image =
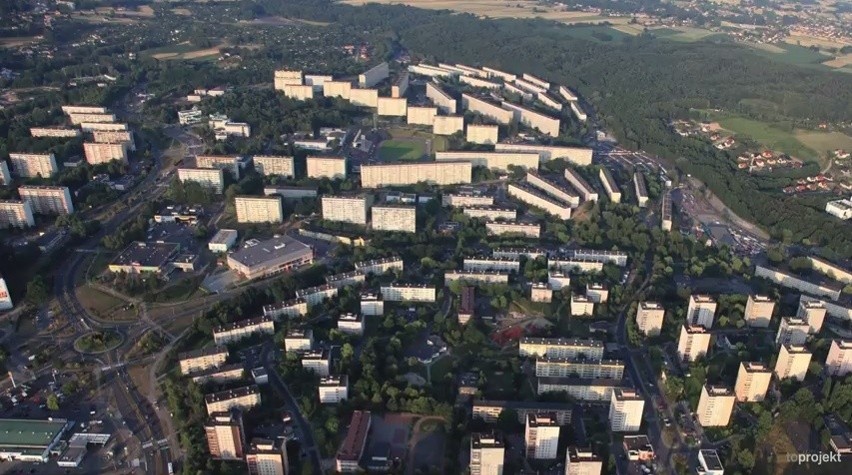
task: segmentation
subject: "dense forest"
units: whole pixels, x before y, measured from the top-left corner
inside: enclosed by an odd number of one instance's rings
[[[617,42],[594,42],[569,36],[565,25],[541,20],[483,20],[470,15],[373,4],[356,8],[327,1],[296,0],[284,3],[268,0],[259,2],[267,13],[323,21],[331,21],[372,32],[379,38],[390,39],[419,57],[480,65],[485,64],[515,72],[527,71],[549,80],[575,87],[597,112],[597,120],[626,147],[645,150],[668,159],[683,171],[699,178],[741,217],[759,224],[777,237],[791,236],[793,241],[816,245],[829,257],[852,257],[852,229],[822,213],[823,200],[804,199],[761,190],[753,179],[738,173],[727,156],[702,141],[676,136],[666,126],[671,119],[687,117],[690,108],[736,109],[746,115],[761,114],[760,120],[788,120],[804,126],[814,126],[816,121],[840,122],[848,119],[852,104],[852,77],[842,73],[795,67],[768,59],[733,43],[721,42],[674,43],[642,35]],[[743,99],[756,99],[777,105],[773,116],[767,118],[765,110],[752,111],[742,106]]]

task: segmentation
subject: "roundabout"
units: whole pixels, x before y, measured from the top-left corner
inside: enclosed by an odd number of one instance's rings
[[[91,355],[104,353],[120,346],[123,342],[124,338],[120,333],[109,330],[91,332],[81,336],[74,341],[74,350],[82,354],[89,354]]]

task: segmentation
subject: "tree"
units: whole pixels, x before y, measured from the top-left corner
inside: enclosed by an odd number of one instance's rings
[[[32,305],[39,306],[44,304],[47,300],[49,296],[48,288],[44,279],[41,275],[37,275],[27,284],[25,300]]]
[[[47,396],[46,403],[47,408],[52,411],[56,411],[59,410],[59,400],[56,394],[51,394]]]

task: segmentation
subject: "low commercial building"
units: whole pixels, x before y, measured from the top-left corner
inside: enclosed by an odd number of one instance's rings
[[[11,227],[20,228],[25,228],[35,226],[35,222],[32,207],[30,203],[26,201],[0,200],[0,230]]]
[[[593,149],[582,147],[554,146],[550,146],[531,143],[499,143],[495,145],[495,151],[508,152],[527,152],[538,153],[541,162],[544,162],[559,158],[578,166],[586,166],[592,164]]]
[[[462,95],[462,106],[464,110],[478,113],[484,117],[504,126],[512,123],[514,115],[512,111],[504,109],[499,105],[466,93]]]
[[[433,286],[417,284],[408,284],[396,283],[382,286],[380,288],[381,295],[384,301],[391,301],[434,302],[436,299],[436,288]]]
[[[238,231],[233,229],[220,229],[211,239],[208,244],[208,248],[211,252],[218,253],[226,253],[235,245],[238,237]]]
[[[825,369],[827,374],[839,377],[843,377],[852,372],[852,340],[844,339],[833,339],[825,363]]]
[[[455,281],[462,281],[471,284],[477,283],[492,284],[508,284],[509,280],[509,274],[504,272],[478,271],[460,271],[445,271],[444,281],[445,285]]]
[[[360,314],[348,312],[350,313],[344,313],[339,316],[337,322],[337,329],[343,333],[357,335],[363,335],[365,324],[363,317]]]
[[[516,209],[491,206],[467,206],[462,209],[464,215],[474,219],[480,219],[488,221],[505,220],[513,221],[517,219],[517,211]]]
[[[448,151],[444,152],[435,152],[435,161],[457,161],[461,160],[470,162],[475,166],[480,166],[505,172],[508,172],[512,166],[528,169],[537,170],[539,165],[538,155],[533,153],[491,152],[481,151]]]
[[[643,301],[638,304],[636,318],[637,326],[640,332],[647,336],[656,336],[660,335],[664,319],[665,311],[662,305],[657,302]]]
[[[779,380],[788,378],[792,378],[798,381],[803,381],[807,374],[812,357],[812,353],[803,345],[797,345],[785,344],[780,347],[774,370],[774,372]]]
[[[33,178],[37,177],[48,178],[59,172],[54,153],[43,154],[21,153],[9,153],[9,159],[11,166],[11,172],[15,175],[22,178]]]
[[[649,199],[649,196],[647,191],[646,182],[643,174],[637,171],[633,175],[634,192],[635,192],[637,198],[637,202],[638,206],[642,208],[646,207]]]
[[[236,217],[238,223],[281,223],[284,219],[284,213],[281,198],[277,196],[235,196],[235,203]]]
[[[735,386],[735,393],[737,401],[742,402],[759,402],[764,400],[772,377],[772,372],[765,363],[757,362],[741,362],[739,368]]]
[[[192,373],[196,373],[221,366],[225,363],[229,355],[227,347],[218,345],[178,354],[179,365],[182,374],[187,375]]]
[[[307,156],[306,161],[307,178],[327,178],[331,180],[340,179],[344,179],[347,177],[346,162],[346,158],[341,156]]]
[[[242,340],[242,339],[250,337],[256,334],[274,334],[274,320],[270,317],[263,316],[254,318],[238,321],[215,327],[212,330],[214,340],[217,345],[224,345]]]
[[[0,460],[36,463],[48,463],[51,451],[60,444],[63,437],[73,426],[73,422],[58,418],[51,418],[47,420],[27,419],[0,419]]]
[[[205,403],[208,414],[212,414],[218,412],[227,412],[234,408],[242,410],[248,410],[261,404],[261,395],[258,385],[251,385],[238,388],[205,395]]]
[[[321,379],[319,383],[318,390],[319,400],[321,404],[336,404],[348,399],[348,378],[345,374],[338,376],[331,376]]]
[[[620,380],[602,379],[559,378],[547,377],[539,377],[537,380],[537,394],[541,395],[550,392],[563,392],[574,399],[585,402],[605,402],[611,399],[613,390],[622,387]]]
[[[472,182],[472,163],[463,161],[446,161],[442,162],[394,163],[361,165],[361,185],[365,188],[378,188],[386,186],[400,186],[413,185],[419,182],[424,182],[435,185],[442,185],[467,184]]]
[[[775,302],[769,296],[751,294],[748,298],[744,313],[744,319],[749,327],[762,328],[766,328],[769,326],[775,306]]]
[[[491,258],[465,258],[463,261],[463,269],[466,271],[489,271],[512,272],[520,272],[520,261],[516,258],[509,258],[493,257]]]
[[[328,377],[330,370],[330,352],[327,350],[312,350],[302,353],[301,358],[301,364],[304,369],[312,371],[316,373],[321,377]]]
[[[291,329],[286,332],[284,339],[284,348],[285,352],[300,352],[312,350],[314,342],[312,329]]]
[[[535,375],[539,377],[571,377],[587,379],[613,379],[617,380],[623,377],[625,366],[624,362],[620,360],[595,360],[576,358],[562,358],[545,356],[536,358],[535,365]]]
[[[371,412],[356,410],[353,414],[345,437],[336,455],[335,462],[335,471],[342,473],[348,473],[357,472],[361,470],[359,463],[362,457],[370,429],[371,425]]]
[[[593,316],[594,312],[595,302],[583,295],[577,294],[572,294],[570,302],[570,316]]]
[[[472,193],[458,192],[456,193],[447,193],[442,195],[442,204],[445,206],[459,207],[472,206],[493,206],[494,202],[494,196]]]
[[[109,262],[108,268],[110,272],[133,274],[148,273],[163,274],[170,270],[168,266],[177,256],[181,246],[175,243],[134,241]]]
[[[728,425],[730,421],[730,417],[734,407],[736,398],[732,389],[727,387],[719,386],[713,386],[705,384],[702,388],[702,391],[696,411],[696,416],[699,423],[704,427],[724,427]]]
[[[389,74],[389,68],[387,62],[383,62],[359,75],[359,85],[362,87],[371,87],[379,83],[388,78]]]
[[[294,157],[290,156],[275,156],[255,155],[252,160],[254,165],[255,171],[262,175],[267,176],[275,175],[287,178],[291,178],[295,176],[295,172]]]
[[[575,170],[567,167],[564,172],[564,177],[574,188],[580,195],[583,201],[597,201],[599,196],[583,177]]]
[[[22,201],[29,203],[34,214],[53,215],[59,215],[70,214],[74,212],[74,208],[69,188],[68,187],[58,186],[19,186],[18,193]]]
[[[430,81],[426,83],[426,95],[441,112],[447,114],[455,114],[457,111],[457,101],[445,92],[436,84]]]
[[[371,198],[366,195],[354,196],[336,196],[326,195],[321,197],[322,213],[323,219],[329,221],[336,221],[366,226],[371,202]]]
[[[556,458],[560,431],[560,427],[555,417],[551,415],[542,415],[528,414],[525,423],[525,452],[528,459],[548,460]]]
[[[523,337],[519,343],[519,356],[524,357],[538,357],[559,358],[576,360],[602,361],[604,352],[604,346],[603,342],[596,340],[575,339],[563,338],[545,338]]]
[[[466,129],[466,141],[472,143],[488,145],[492,145],[498,143],[499,128],[497,125],[475,124],[469,124]]]
[[[209,188],[217,194],[222,194],[224,189],[224,174],[223,170],[219,169],[189,168],[178,168],[178,179],[182,182],[192,182],[197,183],[204,187]]]
[[[252,239],[246,242],[240,249],[229,254],[227,260],[228,266],[247,279],[254,279],[266,277],[305,265],[313,262],[313,250],[303,243],[285,235],[262,241]]]
[[[513,221],[508,221],[504,222],[486,222],[486,230],[488,234],[495,235],[519,234],[531,238],[539,238],[541,233],[541,228],[540,224],[534,223],[529,223]]]
[[[678,342],[678,355],[681,361],[692,362],[706,355],[710,345],[711,335],[704,327],[698,326],[686,325],[682,326]]]
[[[286,317],[295,318],[303,316],[307,314],[309,309],[309,303],[304,299],[297,298],[288,300],[275,304],[267,305],[263,307],[263,312],[264,316],[272,317],[277,320],[281,319],[281,317]]]
[[[611,432],[635,432],[639,431],[642,421],[645,402],[643,397],[634,389],[621,388],[617,388],[613,390],[610,402],[609,416],[610,428]]]
[[[844,220],[852,219],[852,199],[842,199],[840,200],[830,201],[826,203],[825,209],[826,213]]]
[[[572,207],[577,207],[580,203],[580,197],[572,190],[567,186],[561,184],[554,180],[550,179],[529,170],[526,176],[526,182],[530,185],[542,191],[557,200],[566,203]]]
[[[537,112],[522,106],[505,101],[502,101],[501,105],[505,109],[512,111],[513,115],[513,120],[522,124],[532,129],[536,129],[542,133],[554,137],[558,137],[560,128],[560,119],[543,114]]]
[[[842,290],[841,286],[831,282],[815,282],[804,279],[783,271],[760,265],[756,265],[755,270],[755,276],[765,278],[781,286],[795,289],[816,296],[822,296],[827,297],[833,300],[839,300]]]
[[[380,231],[388,231],[416,233],[416,212],[417,208],[415,206],[382,204],[372,207],[372,229]]]
[[[378,97],[377,102],[377,114],[380,116],[386,116],[407,117],[407,98]]]
[[[356,270],[365,274],[382,274],[393,271],[404,271],[404,263],[401,257],[397,256],[392,256],[384,258],[367,261],[355,262],[354,266]]]
[[[561,219],[567,220],[571,218],[571,208],[569,204],[560,202],[546,195],[527,185],[510,183],[508,186],[508,195],[529,205],[543,210]]]
[[[600,179],[604,189],[611,202],[616,203],[620,203],[621,199],[621,192],[610,171],[606,167],[601,167],[599,173]]]
[[[433,126],[432,133],[435,135],[452,135],[464,131],[464,117],[459,115],[452,115],[442,116],[438,115],[433,118]]]

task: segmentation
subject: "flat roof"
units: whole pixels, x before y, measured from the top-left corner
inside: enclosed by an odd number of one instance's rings
[[[205,395],[205,402],[209,404],[214,402],[225,401],[259,393],[259,387],[256,385],[252,385],[243,387],[225,391]]]
[[[372,260],[356,262],[353,264],[356,269],[378,265],[396,262],[401,262],[402,258],[398,256],[391,256],[389,257],[376,259]]]
[[[214,334],[226,332],[248,327],[260,325],[266,323],[271,323],[274,321],[271,317],[263,316],[237,321],[215,327],[211,330]]]
[[[117,256],[110,263],[109,265],[155,267],[163,267],[176,254],[181,245],[175,243],[153,242],[147,242],[135,241],[130,244]]]
[[[250,267],[255,266],[274,259],[295,260],[301,258],[303,254],[312,252],[309,246],[287,235],[283,235],[263,241],[252,240],[247,242],[238,250],[231,253],[229,257],[243,265]]]
[[[645,451],[654,451],[653,447],[650,442],[649,438],[645,435],[637,435],[633,436],[623,436],[623,443],[624,447],[628,450]]]
[[[66,419],[42,420],[16,419],[0,419],[0,447],[11,447],[28,449],[42,449],[47,448],[50,444],[64,429],[67,423]]]
[[[622,384],[621,380],[616,379],[596,378],[598,379],[590,378],[562,377],[538,377],[538,382],[545,384],[577,386],[605,386],[618,387]]]
[[[699,451],[704,461],[705,465],[708,470],[723,470],[723,466],[716,450],[708,449],[703,449]]]
[[[349,429],[336,455],[338,460],[346,460],[357,461],[361,457],[363,448],[368,434],[371,422],[371,413],[368,411],[354,411],[350,424]]]
[[[236,239],[238,235],[238,231],[231,229],[220,229],[212,238],[209,243],[218,244],[223,244],[232,239]]]
[[[244,371],[245,369],[244,365],[240,363],[236,363],[232,364],[229,364],[217,367],[209,368],[205,370],[200,371],[189,374],[189,376],[193,378],[209,376],[216,375],[216,374],[232,372],[237,370]]]
[[[459,308],[459,313],[464,314],[472,314],[474,310],[475,304],[475,288],[471,286],[464,286],[461,290],[461,300]]]
[[[574,411],[574,405],[561,402],[518,401],[484,400],[476,400],[473,405],[481,407],[498,407],[506,409],[527,409],[546,410],[551,412]]]
[[[178,355],[179,360],[182,360],[225,353],[223,354],[228,355],[228,348],[224,346],[219,346],[215,346],[207,347],[196,350],[180,353]]]
[[[590,347],[603,348],[604,344],[602,341],[596,340],[565,338],[547,338],[523,337],[520,341],[521,344],[533,344],[559,346],[571,346]]]

